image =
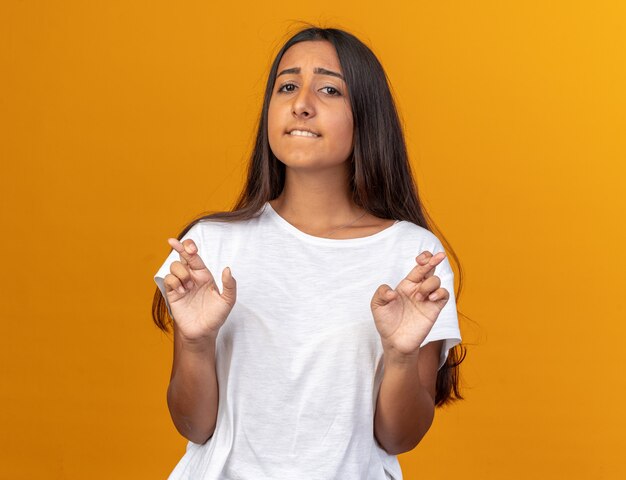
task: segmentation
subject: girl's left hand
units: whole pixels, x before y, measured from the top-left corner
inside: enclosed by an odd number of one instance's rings
[[[449,292],[444,288],[440,288],[440,278],[434,275],[435,268],[446,256],[445,252],[440,252],[433,256],[429,251],[424,251],[416,258],[417,264],[397,286],[395,290],[384,284],[379,287],[374,294],[370,305],[378,331],[381,337],[383,345],[385,351],[391,350],[401,355],[416,355],[421,344],[430,331],[441,311],[449,299]]]

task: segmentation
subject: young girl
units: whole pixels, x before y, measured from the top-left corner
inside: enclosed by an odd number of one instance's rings
[[[346,31],[312,27],[298,32],[279,50],[270,71],[246,184],[233,211],[199,217],[168,243],[173,249],[155,276],[154,321],[165,331],[174,326],[174,358],[167,399],[173,423],[188,442],[186,452],[169,479],[224,479],[261,480],[402,479],[402,473],[396,455],[414,448],[432,424],[435,408],[458,398],[458,367],[462,360],[452,270],[439,238],[431,232],[410,169],[403,134],[383,68],[369,48]]]

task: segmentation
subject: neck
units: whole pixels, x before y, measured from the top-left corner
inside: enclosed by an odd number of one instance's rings
[[[361,221],[360,217],[366,218],[365,210],[359,207],[352,201],[350,193],[346,187],[347,181],[335,171],[331,175],[314,177],[309,175],[305,176],[294,173],[290,173],[288,168],[284,189],[278,197],[270,202],[273,208],[290,223],[308,230],[322,233],[331,231],[353,221],[358,220],[352,225],[358,225]]]

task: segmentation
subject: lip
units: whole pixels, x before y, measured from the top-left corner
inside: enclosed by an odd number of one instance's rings
[[[290,136],[290,132],[294,130],[306,131],[314,134],[318,137],[322,136],[317,132],[309,128],[305,127],[296,127],[298,126],[291,128],[287,129],[285,133]],[[304,137],[307,138],[311,138],[309,137]]]

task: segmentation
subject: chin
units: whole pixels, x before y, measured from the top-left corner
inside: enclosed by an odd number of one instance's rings
[[[322,161],[312,158],[304,156],[288,156],[283,158],[277,157],[281,162],[287,166],[294,168],[305,168],[318,167],[323,165]]]
[[[297,169],[318,169],[338,167],[343,163],[346,163],[336,160],[332,161],[332,160],[308,157],[303,156],[301,157],[287,157],[286,160],[283,160],[278,157],[281,162],[290,168]]]

